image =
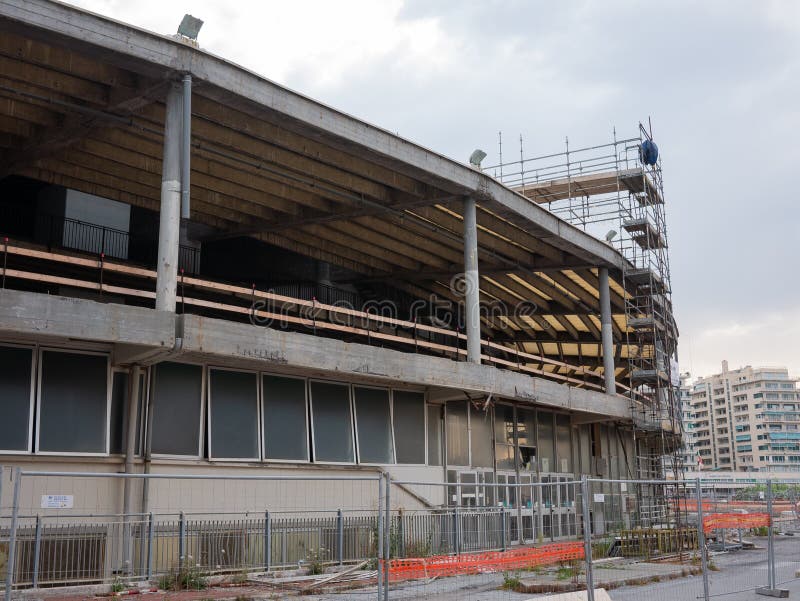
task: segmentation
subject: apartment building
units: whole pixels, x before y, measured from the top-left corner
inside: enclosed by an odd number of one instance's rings
[[[693,449],[704,470],[757,471],[774,472],[800,471],[800,392],[797,387],[797,379],[790,377],[786,367],[744,367],[730,371],[727,361],[723,361],[721,373],[698,378],[689,388],[691,410],[683,413],[685,432],[691,432]]]

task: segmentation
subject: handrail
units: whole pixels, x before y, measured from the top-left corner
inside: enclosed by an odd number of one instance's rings
[[[460,348],[459,341],[467,339],[462,332],[338,306],[326,304],[255,289],[182,275],[179,279],[179,299],[183,304],[237,314],[256,316],[262,319],[279,321],[309,328],[349,334],[453,354],[457,357],[466,357],[466,349]],[[604,380],[601,372],[516,349],[482,338],[480,347],[503,352],[512,359],[505,359],[485,354],[480,355],[483,361],[517,371],[556,380],[566,384],[602,391],[604,386],[575,377],[582,376]],[[45,261],[50,261],[155,281],[157,274],[154,270],[109,261],[104,257],[93,259],[22,247],[5,243],[4,253]],[[156,291],[108,284],[102,278],[92,281],[9,268],[4,268],[4,277],[71,286],[103,292],[154,300]],[[444,344],[414,337],[408,337],[320,319],[316,312],[324,312],[363,320],[364,324],[381,325],[444,336],[455,340],[454,344]],[[247,307],[186,295],[186,288],[228,295],[252,302]],[[308,309],[316,313],[312,316],[291,315],[254,307],[252,303],[256,299],[282,306],[291,306]],[[549,371],[526,364],[523,360],[570,370],[569,375]],[[630,393],[631,388],[617,382],[618,387]]]

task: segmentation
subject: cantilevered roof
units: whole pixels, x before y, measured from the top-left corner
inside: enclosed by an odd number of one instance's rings
[[[482,298],[504,302],[510,314],[484,320],[485,331],[496,339],[549,355],[579,357],[584,364],[596,365],[599,353],[598,266],[610,267],[617,356],[625,357],[624,292],[619,284],[625,260],[615,249],[553,215],[546,208],[483,173],[297,93],[194,46],[50,0],[4,0],[0,8],[0,175],[21,175],[158,211],[166,87],[188,72],[194,81],[192,127],[192,219],[214,229],[214,237],[245,235],[345,268],[366,280],[385,281],[414,295],[426,296],[432,293],[455,300],[449,283],[463,265],[461,199],[467,194],[477,198]],[[524,317],[513,313],[522,302],[534,302],[537,311]]]

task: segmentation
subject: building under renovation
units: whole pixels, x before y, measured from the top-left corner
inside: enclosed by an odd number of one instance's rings
[[[507,504],[533,517],[538,507],[495,485],[571,481],[583,474],[609,478],[655,478],[680,446],[681,422],[677,401],[676,328],[672,314],[661,169],[648,128],[592,148],[572,149],[483,168],[446,157],[282,87],[203,50],[189,37],[159,35],[48,0],[10,0],[0,3],[0,217],[2,280],[0,307],[0,465],[35,470],[150,473],[311,474],[388,473],[409,480],[450,483],[440,493],[406,490],[406,502],[429,506]],[[143,491],[105,480],[74,492],[108,511],[155,511],[172,505],[179,484]],[[643,515],[663,502],[658,488],[642,489],[626,511]],[[568,521],[528,522],[558,538]],[[220,512],[236,503],[235,483],[212,506]],[[0,506],[8,508],[11,487],[5,485]],[[564,498],[552,506],[575,510]]]

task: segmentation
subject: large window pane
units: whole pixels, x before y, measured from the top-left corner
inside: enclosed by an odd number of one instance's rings
[[[105,453],[108,422],[108,360],[106,356],[67,353],[52,351],[43,351],[41,355],[41,377],[39,431],[39,451],[51,452]]]
[[[427,409],[428,411],[427,436],[427,461],[428,465],[437,466],[442,466],[442,419],[441,415],[442,407],[439,405],[429,405]]]
[[[532,409],[527,409],[518,407],[517,411],[519,443],[519,454],[520,470],[529,472],[536,470],[537,452],[536,439],[536,412]],[[552,457],[549,464],[552,469]]]
[[[209,395],[210,417],[209,423],[210,435],[210,444],[209,455],[213,458],[246,459],[258,459],[260,455],[259,448],[257,374],[253,373],[213,369],[210,373],[210,386]]]
[[[10,451],[28,451],[31,431],[30,417],[31,413],[31,382],[33,349],[0,347],[0,416],[0,449]]]
[[[129,381],[128,373],[124,372],[114,372],[112,382],[112,395],[110,419],[110,453],[115,454],[124,454],[126,449],[126,428],[127,420],[126,418]]]
[[[320,382],[311,382],[310,385],[313,420],[314,450],[314,461],[325,461],[347,463],[351,463],[355,461],[353,442],[352,420],[348,385]]]
[[[514,428],[515,423],[514,418],[514,407],[507,405],[497,405],[495,408],[495,454],[496,468],[499,470],[514,470],[516,467],[515,461]]]
[[[469,466],[469,449],[468,438],[467,405],[465,401],[458,403],[448,403],[446,406],[446,431],[447,453],[447,465]]]
[[[537,411],[538,431],[538,449],[540,468],[541,472],[551,472],[556,471],[554,450],[555,446],[554,433],[553,414],[548,412],[541,411]]]
[[[159,364],[154,368],[152,432],[152,450],[153,454],[199,456],[200,452],[199,442],[201,419],[202,381],[202,366],[165,362]]]
[[[565,473],[572,473],[572,455],[571,428],[570,417],[562,414],[556,414],[556,439],[557,449],[558,471]]]
[[[384,464],[393,463],[390,398],[388,389],[379,389],[355,387],[354,391],[356,408],[356,423],[357,427],[359,460],[362,463],[377,463]]]
[[[397,464],[425,464],[425,410],[424,395],[418,392],[402,391],[395,390],[393,394],[394,404],[393,409],[394,435],[396,459]]]
[[[306,382],[302,379],[265,375],[262,378],[263,404],[264,453],[266,459],[305,461],[309,460],[306,391]]]
[[[472,464],[475,467],[493,467],[493,455],[492,451],[493,441],[492,432],[491,413],[477,410],[472,406],[470,418],[472,453],[471,452]]]

